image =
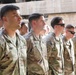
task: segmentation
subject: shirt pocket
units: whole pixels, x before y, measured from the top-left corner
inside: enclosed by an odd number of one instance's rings
[[[17,56],[18,53],[17,48],[16,50],[16,46],[15,48],[12,44],[7,44],[6,47],[6,54],[11,60],[16,61],[18,58],[18,54]]]

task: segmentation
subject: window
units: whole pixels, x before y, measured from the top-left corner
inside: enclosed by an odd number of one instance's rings
[[[26,0],[26,2],[31,1],[42,1],[40,0]]]
[[[16,3],[16,1],[14,0],[0,0],[0,2],[4,4],[9,3]]]

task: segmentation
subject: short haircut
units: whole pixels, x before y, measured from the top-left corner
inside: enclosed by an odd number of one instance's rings
[[[2,7],[0,13],[1,20],[3,17],[4,16],[8,13],[7,12],[15,10],[19,10],[19,7],[14,5],[6,5]]]
[[[34,13],[30,15],[29,18],[29,22],[30,24],[32,20],[36,20],[40,18],[40,17],[44,15],[38,13]]]
[[[21,29],[25,24],[25,22],[22,22],[21,25]]]
[[[30,15],[28,19],[29,21],[28,28],[29,26],[29,32],[31,29],[31,23],[33,20],[37,20],[42,16],[44,16],[42,14],[38,13],[34,13]]]
[[[69,29],[73,28],[74,30],[74,26],[70,24],[66,25],[67,26],[64,28]]]
[[[54,17],[51,21],[51,25],[54,29],[54,26],[60,22],[62,19],[63,21],[62,17]]]

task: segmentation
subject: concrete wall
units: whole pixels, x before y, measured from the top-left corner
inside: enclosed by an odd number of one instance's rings
[[[40,1],[35,1],[25,2],[13,4],[19,6],[20,8],[21,15],[29,15],[36,12],[38,13],[47,14],[48,15],[48,19],[47,24],[51,25],[50,24],[50,20],[55,16],[62,16],[66,24],[70,23],[69,22],[74,25],[76,25],[76,20],[75,22],[76,18],[76,0],[44,0]],[[4,7],[4,4],[0,4],[0,9],[3,5]]]
[[[61,13],[72,12],[76,12],[76,0],[44,0],[40,1],[32,1],[28,2],[16,3],[15,5],[19,6],[20,8],[21,14],[26,15],[28,15],[32,13],[37,12],[45,14],[57,13]],[[2,7],[2,3],[0,6],[1,7]]]
[[[65,23],[65,25],[69,24],[73,24],[71,25],[76,26],[76,13],[65,13],[61,14],[52,14],[48,15],[48,19],[46,23],[49,25],[50,25],[51,19],[56,16],[58,16],[62,17]]]

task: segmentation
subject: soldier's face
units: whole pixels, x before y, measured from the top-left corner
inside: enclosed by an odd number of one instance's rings
[[[58,26],[58,30],[62,33],[63,33],[65,25],[63,20],[62,20],[58,23],[59,25]]]
[[[36,28],[41,31],[41,29],[42,31],[45,25],[45,21],[43,16],[41,16],[36,22]]]
[[[6,27],[14,30],[18,29],[20,26],[21,18],[20,14],[18,10],[12,10],[14,11],[9,11],[4,17],[4,22],[6,23]]]
[[[26,25],[22,25],[24,26],[21,28],[22,33],[24,34],[28,32],[28,27],[27,29]]]
[[[72,29],[67,29],[67,34],[69,38],[73,38],[73,37],[75,33],[74,28],[70,28]]]

